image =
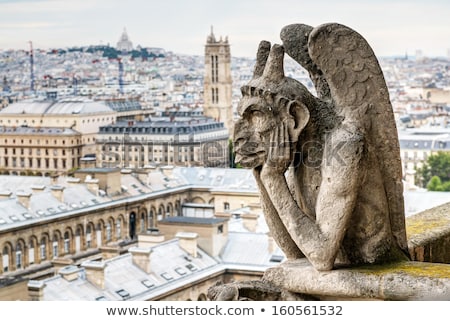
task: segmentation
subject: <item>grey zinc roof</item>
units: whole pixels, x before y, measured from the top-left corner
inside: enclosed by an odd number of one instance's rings
[[[181,248],[177,238],[152,247],[150,266],[151,272],[147,273],[132,263],[132,255],[128,253],[105,261],[105,289],[103,290],[86,280],[85,268],[80,268],[77,280],[67,281],[60,275],[45,280],[44,295],[44,301],[79,300],[86,300],[91,301],[102,298],[104,300],[146,300],[173,284],[190,284],[198,275],[202,274],[207,270],[218,266],[218,262],[200,249],[198,249],[199,255],[194,258]]]
[[[46,110],[49,106],[49,102],[43,101],[24,101],[17,102],[9,105],[0,111],[0,115],[4,114],[44,114]]]
[[[151,247],[150,262],[150,274],[144,271],[133,263],[131,253],[124,254],[101,262],[97,261],[93,263],[105,265],[105,288],[101,289],[86,279],[86,264],[82,263],[81,268],[73,267],[67,268],[78,269],[78,276],[75,280],[67,281],[60,275],[44,280],[44,301],[78,300],[149,300],[172,289],[176,289],[228,268],[246,269],[263,271],[269,267],[279,264],[280,260],[284,260],[284,255],[276,245],[272,247],[266,233],[236,232],[230,232],[227,243],[219,257],[213,258],[198,247],[198,257],[193,257],[180,247],[178,239],[169,240]]]
[[[2,126],[0,129],[0,134],[23,135],[52,135],[57,136],[68,135],[72,135],[81,134],[77,131],[69,128],[45,127],[26,127],[22,126],[18,127],[10,127]]]
[[[165,118],[158,117],[154,117],[148,121],[138,121],[140,122],[132,121],[129,122],[125,121],[120,121],[115,123],[100,127],[100,134],[117,133],[140,134],[153,134],[172,135],[178,133],[182,133],[184,134],[193,133],[224,130],[224,124],[209,118],[200,118],[196,119],[186,118],[184,119],[178,118],[173,121]]]
[[[52,185],[49,178],[45,177],[11,176],[0,176],[0,192],[6,194],[10,193],[9,198],[0,199],[0,230],[16,225],[25,225],[34,220],[43,220],[54,215],[59,215],[69,213],[73,210],[78,210],[84,208],[88,208],[104,202],[110,201],[109,197],[100,197],[95,195],[89,191],[85,184],[70,185],[64,186],[63,197],[63,203],[54,197],[51,191]],[[19,202],[18,197],[22,193],[32,193],[29,201],[30,207],[27,209]],[[32,186],[40,186],[44,187],[42,191],[33,193]]]
[[[6,191],[8,190],[13,191],[22,190],[26,191],[31,192],[33,186],[50,185],[51,179],[50,177],[36,176],[20,176],[6,175],[2,175],[0,178],[0,192]]]
[[[163,222],[170,223],[179,223],[188,225],[191,224],[197,224],[210,225],[222,223],[226,221],[227,221],[227,219],[221,218],[206,218],[198,217],[178,216],[174,216],[172,217],[168,217],[161,221]]]
[[[228,232],[228,241],[221,254],[221,258],[224,263],[238,265],[244,265],[259,266],[267,268],[280,262],[271,262],[271,259],[274,255],[280,257],[284,258],[284,255],[278,247],[274,245],[274,251],[272,252],[268,249],[270,248],[268,235],[265,233]]]
[[[0,200],[0,207],[4,209],[4,213],[0,212],[0,230],[5,229],[12,225],[27,224],[29,219],[44,219],[52,215],[69,215],[74,210],[81,210],[113,200],[108,197],[102,197],[96,196],[90,192],[85,184],[81,183],[72,186],[62,181],[66,178],[61,178],[57,184],[64,186],[64,202],[58,201],[51,193],[52,183],[50,177],[13,176],[5,175],[0,177],[0,193],[11,193],[10,198]],[[248,192],[257,192],[251,170],[218,168],[204,168],[200,167],[182,168],[175,167],[172,174],[166,176],[160,171],[154,171],[139,179],[131,175],[122,175],[121,183],[126,192],[119,197],[143,197],[147,194],[158,193],[164,193],[165,190],[169,191],[173,188],[204,187],[217,191]],[[17,196],[19,192],[32,193],[30,200],[30,209],[26,209],[18,201]],[[11,221],[10,216],[15,215],[22,218],[24,213],[30,214],[27,221]],[[33,192],[32,187],[33,185],[46,187],[42,192]]]
[[[53,115],[76,114],[106,113],[114,113],[113,109],[106,105],[105,103],[84,98],[66,98],[68,99],[52,100],[26,100],[11,104],[0,111],[0,115],[17,114],[44,114]]]
[[[39,218],[38,214],[30,213],[21,205],[14,199],[6,199],[0,200],[0,230],[3,225],[8,225],[33,219]]]
[[[235,191],[256,191],[257,189],[255,180],[252,171],[247,169],[221,168],[186,167],[174,167],[174,176],[181,176],[190,184],[196,186],[206,186],[222,190],[227,189]]]

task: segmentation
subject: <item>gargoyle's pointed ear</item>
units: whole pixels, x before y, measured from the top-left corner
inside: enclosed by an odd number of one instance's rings
[[[263,77],[274,83],[281,81],[285,77],[284,70],[284,47],[278,44],[274,44],[271,49],[266,63],[266,66],[263,73]]]
[[[262,76],[263,73],[266,65],[267,60],[269,56],[271,45],[271,43],[264,40],[260,42],[257,53],[256,61],[254,69],[253,78],[257,78],[261,76]]]
[[[290,116],[292,116],[293,121],[289,123],[288,128],[291,140],[296,142],[301,132],[305,127],[310,119],[310,115],[309,111],[305,105],[298,101],[295,100],[290,102],[287,106],[288,111]]]

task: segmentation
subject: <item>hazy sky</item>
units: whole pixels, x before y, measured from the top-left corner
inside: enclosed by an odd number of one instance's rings
[[[274,43],[279,41],[279,32],[283,26],[293,23],[304,23],[314,26],[327,22],[336,22],[344,24],[356,30],[365,37],[379,56],[413,54],[419,49],[427,56],[445,56],[450,48],[450,0],[444,0],[274,0],[157,0],[0,0],[0,49],[27,49],[31,40],[35,48],[49,48],[98,44],[108,44],[115,46],[125,27],[134,46],[159,47],[178,53],[203,55],[206,38],[213,24],[216,37],[229,36],[232,56],[253,57],[260,40],[268,40]]]

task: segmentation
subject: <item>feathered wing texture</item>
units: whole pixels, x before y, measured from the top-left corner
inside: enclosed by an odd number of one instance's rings
[[[325,101],[331,101],[331,97],[329,87],[322,72],[314,62],[312,61],[308,51],[308,39],[313,27],[303,24],[292,24],[286,26],[281,30],[280,35],[286,53],[308,71],[311,79],[314,85],[319,98]]]
[[[397,130],[387,88],[383,74],[378,62],[370,46],[362,36],[348,27],[335,23],[319,25],[309,33],[308,45],[309,55],[312,61],[323,74],[329,87],[332,100],[338,114],[344,116],[347,121],[351,121],[365,132],[367,141],[375,148],[381,173],[384,178],[384,185],[389,207],[392,232],[400,247],[407,252],[407,245],[403,196],[402,170]]]

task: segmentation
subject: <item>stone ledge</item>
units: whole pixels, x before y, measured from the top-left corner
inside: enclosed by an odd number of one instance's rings
[[[321,300],[404,300],[450,300],[450,265],[444,264],[408,261],[384,265],[365,266],[346,268],[323,272],[316,271],[306,259],[287,261],[266,271],[263,277],[263,282],[268,282],[284,290],[294,293],[314,296]]]
[[[422,246],[429,243],[450,235],[450,202],[445,204],[441,205],[419,213],[411,216],[407,217],[405,222],[406,226],[406,230],[409,246],[409,247],[418,246]]]

